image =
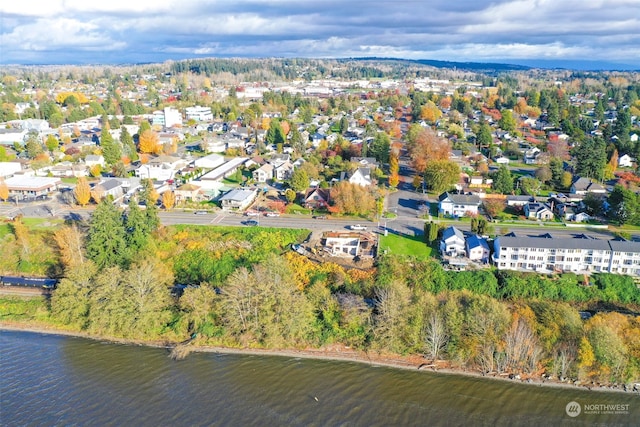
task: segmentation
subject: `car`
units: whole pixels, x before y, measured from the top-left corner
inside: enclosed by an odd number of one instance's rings
[[[193,213],[196,215],[207,215],[208,213],[208,211],[204,210],[198,210]]]
[[[270,217],[278,217],[281,215],[277,212],[267,212],[265,215],[265,216]]]
[[[257,226],[259,225],[258,221],[254,220],[248,220],[243,223],[243,224],[249,226]]]
[[[323,220],[328,218],[324,215],[317,215],[312,217],[315,219],[319,219]]]
[[[367,227],[365,226],[359,225],[361,224],[357,224],[355,225],[351,225],[350,228],[352,230],[363,231],[367,230]]]
[[[254,211],[248,211],[244,214],[246,214],[246,216],[259,216],[260,214],[260,212]]]

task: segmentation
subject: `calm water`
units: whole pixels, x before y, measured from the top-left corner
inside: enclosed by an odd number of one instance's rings
[[[640,397],[622,393],[600,393],[529,386],[507,382],[415,371],[397,370],[345,362],[319,361],[281,357],[244,356],[193,353],[181,361],[172,361],[165,350],[105,343],[83,339],[18,332],[0,331],[0,421],[3,426],[48,426],[52,425],[113,426],[296,426],[507,425],[640,425]],[[565,415],[565,407],[571,400],[584,404],[629,404],[629,413],[620,415],[581,414],[574,418]]]

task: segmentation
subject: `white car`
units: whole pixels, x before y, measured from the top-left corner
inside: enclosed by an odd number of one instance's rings
[[[265,215],[265,216],[270,217],[278,217],[281,215],[277,212],[267,212]]]
[[[355,224],[357,225],[351,225],[350,228],[352,230],[364,231],[368,228],[359,224]]]

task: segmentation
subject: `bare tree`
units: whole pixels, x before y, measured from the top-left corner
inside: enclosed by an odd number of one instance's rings
[[[434,312],[428,319],[425,329],[425,340],[427,352],[430,358],[436,360],[449,341],[449,337],[447,333],[444,321],[439,313]]]

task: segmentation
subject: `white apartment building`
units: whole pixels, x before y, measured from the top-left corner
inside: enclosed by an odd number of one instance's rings
[[[165,107],[163,111],[153,111],[152,124],[155,125],[159,125],[165,128],[168,128],[183,124],[182,123],[182,116],[179,110],[169,107]]]
[[[620,240],[602,240],[582,235],[578,237],[553,237],[549,234],[533,237],[510,234],[495,238],[493,260],[498,269],[533,271],[544,273],[557,272],[564,272],[585,273],[598,272],[640,276],[640,242],[636,242]]]
[[[213,117],[212,112],[210,107],[196,106],[192,107],[187,107],[185,110],[185,114],[186,120],[194,120],[200,122],[208,122],[213,121]]]

